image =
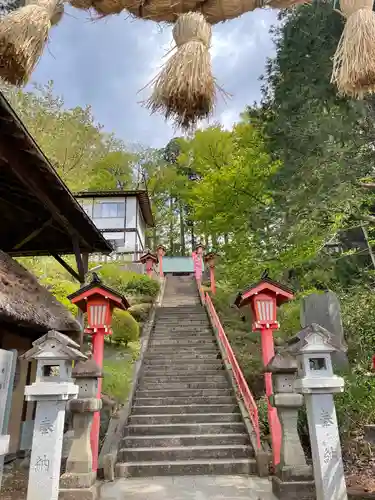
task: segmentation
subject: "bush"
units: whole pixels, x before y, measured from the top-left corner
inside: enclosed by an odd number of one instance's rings
[[[135,294],[147,296],[156,297],[159,291],[160,287],[159,283],[148,276],[121,269],[120,265],[115,263],[110,263],[102,266],[98,272],[104,283],[111,287],[115,288],[120,293],[126,296],[128,294]]]
[[[127,346],[129,342],[136,341],[139,337],[139,325],[133,317],[128,311],[118,310],[114,310],[112,321],[112,327],[113,333],[112,338],[113,342]]]
[[[160,287],[158,282],[150,278],[146,275],[139,275],[135,274],[133,278],[129,280],[127,284],[126,289],[129,293],[136,294],[153,297],[156,297],[159,291]]]
[[[148,318],[149,312],[152,306],[152,304],[148,303],[142,303],[140,304],[135,304],[128,309],[130,310],[128,310],[135,320],[141,322],[145,321]]]

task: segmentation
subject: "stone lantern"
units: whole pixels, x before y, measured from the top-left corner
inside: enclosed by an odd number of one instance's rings
[[[36,360],[37,364],[36,380],[32,385],[24,387],[26,400],[36,402],[36,410],[30,466],[27,500],[57,500],[58,496],[64,426],[66,406],[68,401],[77,397],[79,387],[74,384],[72,376],[72,363],[87,358],[79,350],[79,346],[68,337],[56,331],[50,331],[32,344],[32,348],[19,358],[29,361]]]
[[[333,394],[343,392],[344,388],[344,380],[333,373],[332,362],[332,353],[338,350],[339,346],[334,342],[331,334],[319,325],[312,324],[301,331],[293,338],[288,341],[287,351],[296,357],[298,370],[294,386],[296,390],[304,395],[306,406],[311,445],[316,493],[317,500],[347,500],[347,495],[341,451],[340,441]]]
[[[147,274],[151,279],[153,270],[153,265],[158,263],[158,259],[157,255],[152,254],[149,250],[145,254],[140,257],[140,261],[141,263],[146,265],[146,272]]]
[[[298,433],[298,413],[304,403],[303,396],[295,391],[294,387],[297,371],[297,360],[286,352],[281,350],[271,359],[265,370],[273,374],[274,394],[270,399],[271,404],[277,409],[282,431],[280,462],[276,468],[275,474],[272,478],[272,489],[274,494],[278,499],[293,500],[315,500],[315,490],[311,467],[307,465],[305,456]]]
[[[87,359],[89,360],[77,363],[73,371],[73,375],[79,388],[78,398],[69,402],[69,409],[73,416],[73,430],[74,434],[66,465],[66,471],[61,478],[59,500],[83,499],[84,500],[95,500],[97,496],[95,484],[96,478],[96,473],[93,469],[92,453],[90,439],[90,435],[94,412],[99,412],[102,406],[102,401],[96,397],[98,389],[98,381],[102,376],[102,371],[93,359]]]

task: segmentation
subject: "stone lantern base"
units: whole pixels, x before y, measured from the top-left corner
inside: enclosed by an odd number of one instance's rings
[[[312,470],[310,466],[294,466],[292,467],[283,467],[276,475],[272,477],[272,490],[274,495],[280,500],[315,500],[316,498],[315,483],[313,479]]]
[[[98,500],[98,493],[97,488],[95,485],[90,488],[85,488],[69,489],[63,490],[65,489],[60,489],[59,494],[59,500]]]

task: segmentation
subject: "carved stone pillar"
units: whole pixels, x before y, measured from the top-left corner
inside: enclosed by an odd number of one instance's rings
[[[102,401],[97,398],[98,379],[102,376],[101,370],[92,358],[88,360],[77,364],[73,371],[73,375],[79,387],[78,399],[71,401],[69,408],[73,416],[73,430],[74,434],[66,464],[66,472],[61,476],[60,483],[59,500],[96,500],[97,494],[95,485],[96,477],[96,473],[92,469],[92,455],[90,439],[90,434],[93,417],[93,414],[101,409]]]

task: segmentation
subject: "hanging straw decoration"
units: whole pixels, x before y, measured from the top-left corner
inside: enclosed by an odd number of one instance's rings
[[[178,50],[170,58],[154,81],[154,88],[153,93],[148,102],[148,106],[152,112],[162,112],[166,118],[172,118],[178,126],[184,129],[189,129],[201,119],[209,117],[213,110],[215,99],[215,83],[212,73],[211,62],[209,50],[211,39],[211,27],[201,13],[188,12],[190,13],[180,15],[173,28],[173,36]]]
[[[48,37],[48,33],[53,21],[55,22],[59,20],[58,12],[61,10],[61,3],[54,0],[37,0],[37,3],[29,4],[12,12],[0,20],[0,60],[1,76],[8,82],[17,85],[25,84],[29,78],[42,53]]]
[[[25,1],[23,0],[3,0],[0,4],[0,18],[1,18],[7,15],[11,12],[16,10],[21,7],[25,6]]]
[[[338,47],[335,54],[331,82],[336,84],[340,94],[361,98],[367,93],[371,93],[375,92],[375,15],[372,10],[373,6],[373,0],[340,0],[341,11],[347,19]]]

